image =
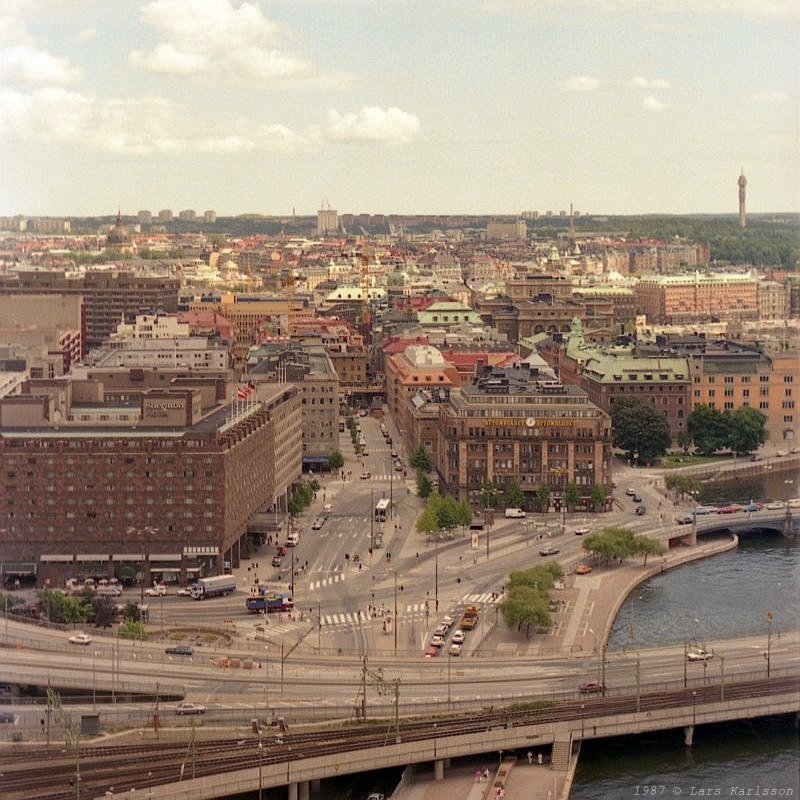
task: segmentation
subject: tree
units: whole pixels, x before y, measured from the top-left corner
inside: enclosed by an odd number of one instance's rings
[[[424,446],[420,445],[412,454],[409,459],[409,463],[412,468],[426,472],[430,472],[433,465],[431,457]]]
[[[335,450],[330,454],[329,459],[329,465],[332,470],[340,470],[344,465],[344,460],[343,456],[340,451]]]
[[[568,508],[574,508],[581,501],[581,493],[576,483],[575,482],[571,482],[566,485],[564,497],[565,502]]]
[[[549,486],[546,484],[541,484],[536,493],[535,500],[537,509],[544,512],[548,510],[550,503],[551,492]]]
[[[513,480],[507,484],[503,496],[504,503],[506,508],[521,508],[524,504],[524,495],[520,487],[516,481]]]
[[[429,498],[434,490],[433,484],[429,477],[421,470],[417,470],[416,480],[417,492],[418,496],[424,499]]]
[[[96,627],[105,628],[110,627],[114,621],[115,615],[114,603],[107,597],[95,597],[93,601],[94,613],[94,623]]]
[[[147,636],[144,625],[141,622],[126,618],[121,625],[118,633],[120,638],[130,639],[142,641],[147,638]]]
[[[606,494],[605,489],[601,486],[595,483],[590,492],[590,497],[595,509],[603,507],[606,501]]]
[[[634,532],[629,529],[616,527],[609,527],[600,532],[586,536],[583,543],[583,549],[603,559],[604,564],[616,559],[621,563],[626,558],[636,553],[634,541]]]
[[[688,455],[688,453],[693,441],[692,436],[687,429],[680,430],[675,438],[678,445],[682,448],[684,455]]]
[[[647,559],[649,555],[659,556],[666,553],[666,547],[660,542],[645,535],[636,535],[633,539],[634,554],[644,555],[643,567],[647,566]]]
[[[649,463],[666,452],[671,443],[671,436],[666,415],[649,402],[641,399],[624,397],[616,400],[612,407],[613,444],[626,451],[631,462]]]
[[[687,428],[698,451],[704,455],[711,455],[716,451],[727,446],[728,438],[728,419],[721,411],[704,404],[698,404],[687,417]]]
[[[736,454],[746,454],[751,452],[767,441],[768,436],[766,430],[766,418],[763,413],[753,407],[743,407],[728,413],[728,445]]]
[[[456,515],[457,517],[457,523],[463,527],[470,525],[472,523],[473,515],[472,508],[467,500],[462,500],[457,505]]]
[[[498,490],[493,483],[486,481],[483,485],[480,498],[483,509],[495,509],[499,506],[501,497]]]
[[[141,611],[138,605],[132,601],[128,601],[125,605],[123,611],[123,618],[125,622],[131,622],[138,623],[141,618]]]

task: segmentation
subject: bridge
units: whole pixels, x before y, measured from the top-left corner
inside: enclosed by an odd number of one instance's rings
[[[82,792],[87,797],[101,797],[113,782],[113,797],[134,800],[147,788],[149,800],[203,800],[288,785],[289,800],[308,800],[311,784],[332,777],[392,767],[430,763],[436,777],[442,778],[447,760],[472,755],[551,746],[553,763],[568,761],[580,741],[670,729],[682,729],[685,742],[690,746],[696,725],[800,712],[800,673],[790,668],[779,675],[652,692],[638,691],[615,697],[589,697],[578,700],[531,703],[526,707],[486,708],[412,721],[389,719],[370,725],[338,726],[306,733],[281,733],[256,729],[244,736],[192,743],[166,741],[134,746],[82,747],[79,760]],[[48,786],[63,788],[65,775],[76,769],[75,753],[26,750],[16,758],[13,753],[4,760],[4,796],[9,800],[63,796],[46,790]]]
[[[661,525],[647,531],[645,535],[649,535],[659,539],[664,543],[678,539],[682,540],[685,544],[694,545],[699,535],[729,531],[736,533],[758,530],[773,531],[791,539],[797,532],[797,524],[792,514],[792,509],[788,508],[781,510],[763,510],[752,512],[743,511],[726,514],[713,513],[694,516],[694,523],[682,525],[674,524]]]

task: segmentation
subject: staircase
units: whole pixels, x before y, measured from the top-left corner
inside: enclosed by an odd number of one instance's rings
[[[571,738],[556,739],[553,745],[551,757],[551,768],[555,770],[566,772],[569,768],[570,762],[572,745]]]

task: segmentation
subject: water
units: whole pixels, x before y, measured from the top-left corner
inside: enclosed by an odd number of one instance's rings
[[[800,749],[794,719],[771,719],[696,728],[693,748],[684,747],[681,730],[589,743],[583,748],[571,800],[599,800],[657,796],[672,797],[800,796]],[[687,639],[702,641],[737,635],[767,635],[767,612],[773,613],[772,634],[796,628],[800,603],[800,536],[791,542],[779,536],[760,533],[742,537],[737,551],[721,554],[656,577],[637,588],[619,611],[609,642],[609,650],[680,643]],[[702,501],[720,503],[753,498],[786,499],[796,495],[799,487],[784,483],[786,475],[769,475],[752,481],[705,485]]]

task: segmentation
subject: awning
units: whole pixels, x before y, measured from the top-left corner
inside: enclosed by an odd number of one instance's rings
[[[182,569],[174,567],[159,567],[151,571],[157,571],[163,573],[180,573]]]
[[[116,561],[135,561],[137,562],[142,561],[142,554],[140,551],[139,553],[129,554],[124,553],[120,554],[112,554],[112,559]]]
[[[109,554],[77,554],[76,560],[80,562],[100,562],[109,560]]]
[[[17,575],[36,575],[36,566],[35,562],[2,562],[2,572],[6,575],[12,574]]]
[[[219,555],[219,548],[215,547],[202,547],[188,546],[183,549],[184,556],[215,556]]]
[[[321,456],[319,457],[303,457],[302,460],[304,464],[322,464],[327,465],[329,462],[329,457],[325,456]]]
[[[46,563],[50,562],[65,563],[71,563],[74,558],[72,554],[44,554],[39,557],[40,562]]]
[[[180,553],[176,554],[150,554],[148,557],[151,562],[172,561],[180,561],[182,557]]]

